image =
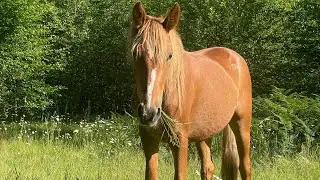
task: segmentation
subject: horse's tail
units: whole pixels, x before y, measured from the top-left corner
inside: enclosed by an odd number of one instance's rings
[[[224,129],[223,135],[222,154],[222,159],[221,176],[223,180],[236,180],[238,177],[239,161],[239,157],[234,133],[233,132],[229,125],[227,125]]]

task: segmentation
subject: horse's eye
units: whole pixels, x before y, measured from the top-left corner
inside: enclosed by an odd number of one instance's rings
[[[169,53],[168,58],[169,61],[172,57],[173,56],[172,53]]]

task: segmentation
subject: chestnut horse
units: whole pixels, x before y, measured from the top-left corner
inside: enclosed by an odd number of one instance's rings
[[[214,168],[210,151],[212,136],[224,129],[222,161],[222,179],[237,179],[239,169],[242,179],[251,179],[250,156],[250,128],[252,113],[252,99],[251,80],[248,67],[244,59],[234,51],[223,47],[209,48],[194,52],[185,51],[180,37],[175,29],[180,19],[180,6],[176,3],[165,18],[148,16],[140,1],[134,5],[132,16],[132,26],[130,30],[129,43],[130,51],[133,61],[135,86],[132,98],[132,105],[140,121],[139,131],[146,160],[145,179],[158,179],[158,158],[159,142],[164,141],[168,142],[174,158],[175,174],[175,179],[187,179],[188,141],[195,141],[201,161],[201,179],[212,179]],[[174,131],[178,138],[180,145],[176,146],[168,141],[168,136],[163,132],[166,127],[163,122],[163,115],[167,115],[172,119],[176,120]]]

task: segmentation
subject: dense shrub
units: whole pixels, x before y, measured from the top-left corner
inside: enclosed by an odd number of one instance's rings
[[[109,114],[113,111],[122,112],[130,110],[129,103],[133,84],[131,68],[126,59],[126,42],[132,7],[135,1],[119,0],[71,0],[67,1],[53,0],[36,0],[30,1],[12,0],[1,0],[0,5],[0,69],[0,118],[14,120],[24,116],[37,118],[44,115],[53,114],[56,110],[58,114],[85,115]],[[182,10],[182,16],[179,28],[186,50],[191,51],[212,46],[223,46],[231,48],[240,53],[248,62],[252,75],[254,95],[268,94],[274,86],[305,93],[305,95],[319,94],[320,84],[319,44],[320,30],[319,19],[320,2],[313,0],[292,0],[288,2],[272,0],[241,0],[237,1],[221,0],[207,0],[193,1],[179,0]],[[161,1],[142,1],[150,15],[164,15],[170,8],[174,0]]]
[[[13,1],[9,0],[4,0],[0,2],[0,80],[0,118],[13,120],[18,119],[23,115],[29,116],[38,115],[53,104],[53,96],[56,96],[60,85],[52,86],[47,83],[48,74],[59,68],[56,63],[46,58],[52,51],[50,44],[53,39],[50,26],[50,16],[55,10],[55,6],[45,1],[35,0],[30,2],[17,0]]]
[[[297,93],[291,93],[282,89],[274,88],[271,95],[264,97],[258,97],[254,99],[254,108],[252,126],[252,142],[253,152],[260,155],[267,154],[287,154],[300,152],[305,153],[312,153],[311,151],[319,147],[320,143],[320,128],[319,124],[320,110],[320,97],[310,98],[301,95]]]
[[[123,0],[116,1],[91,1],[56,1],[56,4],[59,8],[59,16],[61,20],[66,19],[62,24],[63,28],[60,28],[65,36],[63,39],[68,43],[68,54],[66,58],[66,70],[59,76],[58,80],[66,89],[61,92],[61,98],[57,100],[57,108],[61,113],[86,114],[84,115],[110,113],[111,111],[124,112],[125,109],[129,109],[128,105],[131,93],[132,80],[131,69],[126,59],[126,50],[127,30],[129,26],[129,13],[131,6],[131,2]]]

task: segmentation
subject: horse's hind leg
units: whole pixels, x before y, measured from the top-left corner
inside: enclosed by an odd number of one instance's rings
[[[204,180],[211,180],[213,175],[214,169],[214,165],[211,158],[211,153],[210,149],[211,145],[211,138],[207,139],[207,140],[196,143],[197,148],[199,156],[200,156],[201,162],[201,179]]]
[[[251,115],[245,116],[241,116],[236,113],[235,114],[230,124],[231,127],[235,136],[236,140],[240,163],[239,168],[242,180],[249,180],[251,179],[251,175],[250,154],[250,131]]]

